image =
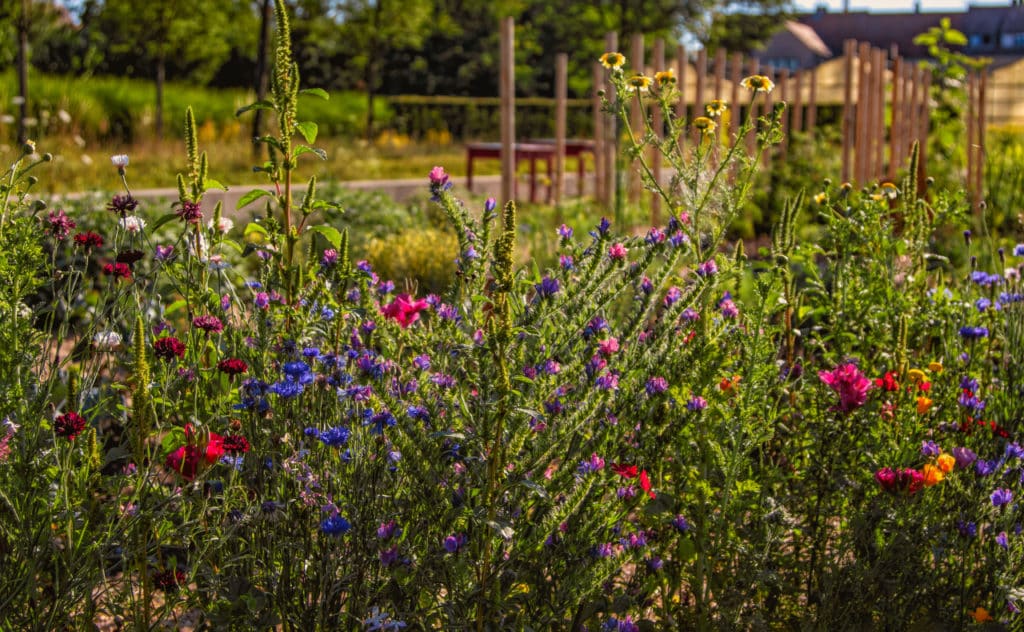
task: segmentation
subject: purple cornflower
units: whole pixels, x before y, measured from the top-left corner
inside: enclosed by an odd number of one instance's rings
[[[224,294],[220,300],[220,306],[223,311],[228,311],[231,306],[231,296],[228,294]]]
[[[256,307],[262,310],[269,308],[270,299],[269,295],[265,292],[257,292],[254,298],[254,303]]]
[[[639,632],[640,628],[637,624],[633,622],[632,617],[628,615],[623,619],[617,619],[616,617],[612,617],[602,625],[601,632]]]
[[[666,239],[666,235],[664,231],[656,227],[652,227],[646,235],[645,240],[648,244],[653,245],[664,243]]]
[[[922,445],[920,451],[923,456],[930,457],[934,457],[938,456],[941,452],[940,447],[933,441],[928,440],[922,441]]]
[[[1020,244],[1017,244],[1014,248],[1012,252],[1013,256],[1024,256],[1024,243]]]
[[[330,267],[336,264],[338,259],[338,252],[334,249],[325,249],[322,255],[321,262],[322,267]]]
[[[976,415],[982,412],[986,406],[985,402],[981,400],[972,392],[964,389],[958,398],[958,404],[970,410],[972,414]]]
[[[640,284],[640,288],[644,294],[650,294],[653,290],[653,284],[650,278],[645,275],[641,280]]]
[[[1006,488],[997,488],[991,495],[990,497],[993,507],[1001,507],[1013,502],[1013,495],[1012,491]]]
[[[1015,442],[1006,444],[1004,451],[1004,455],[1007,459],[1011,458],[1020,459],[1024,458],[1024,447]]]
[[[574,269],[574,258],[570,255],[559,255],[559,264],[562,270],[568,271]]]
[[[692,308],[687,308],[682,312],[681,317],[685,322],[696,322],[699,318],[699,313]]]
[[[430,381],[441,388],[454,388],[456,384],[455,377],[438,372],[430,376]]]
[[[568,240],[572,238],[574,232],[572,228],[563,223],[558,227],[557,232],[560,238],[564,240]]]
[[[1008,549],[1008,537],[1006,532],[1002,530],[995,538],[995,543],[1004,549]]]
[[[488,197],[485,201],[484,208],[485,213],[489,213],[493,212],[496,208],[497,204],[496,200],[492,197]]]
[[[662,377],[652,377],[646,383],[645,388],[649,396],[653,396],[657,394],[663,393],[668,390],[668,383],[666,379]]]
[[[667,291],[663,302],[666,307],[670,307],[681,298],[682,294],[681,289],[675,286],[671,286]]]
[[[671,246],[677,248],[689,243],[689,238],[680,230],[676,230],[669,238],[669,242]]]
[[[707,408],[708,403],[703,397],[699,396],[692,396],[689,400],[686,405],[687,409],[693,412],[698,412],[702,411]]]
[[[606,320],[599,316],[595,316],[584,329],[583,333],[583,337],[587,339],[603,331],[608,330],[608,324]]]
[[[966,537],[975,537],[977,534],[977,526],[975,522],[958,520],[956,524],[956,527],[961,536]]]
[[[414,366],[420,370],[429,370],[431,366],[431,360],[430,356],[426,354],[421,355],[417,356],[413,359]]]

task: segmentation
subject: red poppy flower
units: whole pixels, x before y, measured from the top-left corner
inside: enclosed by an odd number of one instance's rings
[[[656,498],[656,494],[652,491],[652,487],[646,470],[642,470],[639,475],[639,480],[641,488],[652,499]]]
[[[638,469],[636,465],[622,464],[612,464],[611,469],[613,472],[625,478],[629,479],[636,478],[638,474]]]

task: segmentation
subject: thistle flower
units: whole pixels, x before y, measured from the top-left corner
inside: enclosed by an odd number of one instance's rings
[[[125,169],[129,164],[129,156],[126,154],[120,154],[111,156],[111,161],[113,165],[117,168],[119,173],[123,173]]]
[[[605,52],[599,59],[600,63],[607,69],[616,70],[621,70],[626,61],[625,56],[617,52]]]
[[[769,77],[761,75],[754,75],[744,78],[741,82],[741,86],[755,93],[762,92],[769,93],[774,89],[775,85]]]

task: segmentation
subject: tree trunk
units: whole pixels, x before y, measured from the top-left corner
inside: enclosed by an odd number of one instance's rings
[[[20,112],[17,129],[18,133],[18,142],[23,145],[28,139],[26,120],[28,116],[28,75],[29,67],[28,32],[29,23],[28,8],[29,0],[21,0],[21,12],[18,22],[17,72],[18,76],[20,104]]]
[[[374,137],[374,107],[377,77],[377,69],[379,42],[379,34],[381,17],[385,0],[377,0],[374,8],[365,78],[366,78],[367,102],[368,107],[366,129],[366,137],[368,141],[372,141]]]
[[[157,140],[162,140],[163,136],[163,95],[165,79],[165,57],[162,52],[157,56],[156,65],[156,96],[155,119],[155,132]]]
[[[256,62],[254,89],[256,93],[256,100],[260,101],[266,98],[268,87],[268,77],[267,50],[269,38],[271,15],[271,0],[262,0],[260,9],[261,23]],[[264,112],[261,108],[254,111],[252,130],[252,138],[256,139],[262,135]],[[253,154],[255,159],[261,159],[263,155],[263,143],[253,142]]]

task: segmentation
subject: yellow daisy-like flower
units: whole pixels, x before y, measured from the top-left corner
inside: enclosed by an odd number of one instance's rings
[[[775,85],[773,81],[766,76],[760,75],[753,75],[745,78],[741,81],[741,86],[755,93],[760,92],[769,93],[774,89]]]
[[[635,93],[646,93],[653,83],[653,79],[644,75],[638,74],[629,78],[626,83],[628,90]]]
[[[928,368],[932,372],[937,374],[943,372],[944,368],[941,362],[936,361],[929,363]]]
[[[828,198],[827,194],[824,192],[820,192],[814,196],[814,200],[816,204],[820,205],[825,204]]]
[[[883,196],[889,199],[895,199],[899,196],[899,191],[893,183],[889,182],[885,182],[881,184],[880,190]]]
[[[915,383],[918,383],[925,380],[926,376],[923,370],[917,369],[909,369],[907,376],[909,380]]]
[[[619,70],[623,67],[626,61],[625,56],[617,52],[605,52],[599,59],[600,63],[607,69]]]
[[[692,123],[693,127],[702,132],[703,134],[708,135],[713,134],[717,127],[715,121],[707,117],[702,116],[694,119]]]
[[[851,182],[845,182],[841,184],[841,190],[845,193],[847,193],[852,190],[853,186]]]
[[[654,82],[660,87],[666,87],[676,83],[675,71],[671,68],[667,70],[655,73]]]
[[[706,105],[706,111],[709,117],[720,117],[728,108],[727,104],[723,100],[715,99]]]

